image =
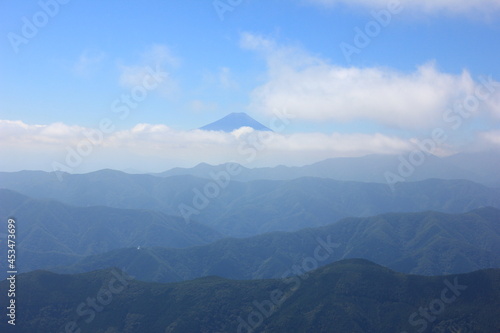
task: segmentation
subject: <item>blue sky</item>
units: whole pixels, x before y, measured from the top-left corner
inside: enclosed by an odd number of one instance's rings
[[[68,166],[67,171],[84,172],[106,167],[147,171],[159,171],[175,166],[189,166],[200,162],[219,163],[233,159],[251,165],[305,164],[329,157],[362,155],[370,153],[401,154],[414,148],[416,142],[427,139],[436,128],[443,128],[450,138],[432,153],[444,155],[469,150],[488,149],[499,145],[500,97],[498,56],[500,52],[500,2],[496,0],[463,1],[437,0],[405,0],[391,13],[391,1],[343,0],[141,1],[5,1],[0,2],[0,77],[0,152],[9,158],[2,158],[0,169],[11,171],[22,169],[52,170],[55,162]],[[245,112],[268,126],[278,109],[290,118],[257,158],[248,161],[235,151],[250,133],[243,131],[231,135],[191,131],[231,112]],[[92,142],[92,152],[71,166],[64,162],[70,150],[76,151],[85,130],[98,130],[103,118],[112,121],[113,130]],[[122,96],[139,89],[150,71],[163,72],[161,81],[124,114],[116,112]],[[447,109],[474,97],[478,88],[489,93],[463,117],[456,110],[443,119]],[[357,28],[372,35],[361,44],[356,42]],[[390,14],[390,18],[382,24],[375,21],[373,12]],[[358,50],[346,57],[346,45]],[[488,81],[491,91],[482,89],[484,80]],[[34,24],[36,34],[25,26]]]

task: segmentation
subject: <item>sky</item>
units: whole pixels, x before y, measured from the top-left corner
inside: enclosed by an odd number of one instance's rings
[[[1,0],[0,10],[0,171],[37,170],[81,173],[107,168],[138,172],[159,172],[175,167],[190,167],[202,162],[213,164],[235,161],[249,167],[310,164],[327,158],[381,154],[407,155],[416,150],[440,156],[464,152],[498,149],[500,145],[500,0],[204,0],[151,0],[139,1],[55,0],[25,1]],[[245,112],[275,132],[267,135],[244,128],[228,133],[202,131],[197,129],[232,112]]]

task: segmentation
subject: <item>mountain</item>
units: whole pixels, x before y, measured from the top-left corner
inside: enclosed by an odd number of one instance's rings
[[[374,215],[386,212],[412,212],[430,210],[458,213],[485,206],[500,207],[500,191],[466,181],[429,180],[418,182],[398,184],[393,192],[384,184],[349,182],[342,182],[318,178],[301,178],[289,181],[256,181],[245,183],[231,183],[218,199],[226,203],[216,211],[209,207],[199,214],[200,221],[219,231],[228,235],[239,236],[253,235],[273,231],[291,231],[330,224],[343,218],[352,216],[357,217]]]
[[[217,165],[211,165],[207,163],[200,163],[191,168],[187,168],[177,167],[161,173],[154,173],[150,175],[165,178],[175,176],[191,176],[204,179],[211,179],[211,175],[227,172],[228,168],[234,167],[238,168],[239,172],[231,177],[232,181],[266,180],[281,180],[279,179],[273,179],[273,177],[267,177],[257,172],[253,173],[252,170],[259,170],[257,169],[249,169],[237,163],[228,163]],[[292,179],[298,177],[293,177],[285,179]],[[258,177],[263,176],[262,179]]]
[[[65,174],[60,182],[54,173],[25,172],[13,173],[0,173],[0,186],[37,198],[49,198],[77,206],[89,206],[102,205],[118,208],[155,210],[170,215],[182,216],[188,221],[197,221],[227,236],[244,237],[275,231],[291,231],[330,224],[342,218],[368,216],[389,212],[409,212],[433,210],[451,213],[459,213],[485,206],[500,207],[500,190],[463,180],[442,180],[434,179],[396,184],[393,192],[387,184],[338,181],[320,178],[303,178],[280,181],[261,180],[248,182],[233,181],[223,174],[215,175],[211,181],[190,176],[175,176],[164,178],[147,175],[131,175],[109,169],[87,174]]]
[[[74,207],[51,200],[43,199],[32,199],[13,191],[0,189],[0,216],[4,222],[8,217],[15,217],[18,226],[16,236],[17,251],[22,260],[21,271],[27,271],[50,265],[68,265],[85,256],[107,252],[117,248],[144,246],[156,246],[180,248],[210,243],[223,236],[206,226],[194,222],[188,224],[181,218],[154,211],[146,210],[120,209],[100,206],[84,207]],[[1,251],[7,253],[6,243],[1,241],[0,246]],[[5,272],[5,261],[0,262],[1,272]]]
[[[304,177],[318,177],[346,181],[353,181],[386,183],[386,173],[389,172],[398,175],[398,168],[404,163],[404,156],[384,155],[368,155],[360,157],[347,157],[333,158],[300,167],[291,167],[283,166],[256,168],[251,169],[240,166],[240,172],[233,176],[233,180],[243,181],[262,180],[289,180]],[[480,153],[461,153],[447,157],[427,156],[424,164],[415,168],[412,173],[405,178],[406,181],[419,181],[431,178],[448,179],[464,179],[490,186],[500,187],[500,174],[495,170],[500,163],[500,154],[497,150]],[[227,164],[211,166],[203,163],[203,167],[197,166],[190,168],[175,168],[155,175],[165,177],[176,175],[189,175],[209,179],[211,173],[219,173],[227,168]]]
[[[366,218],[348,218],[326,227],[311,228],[292,233],[274,233],[243,239],[224,239],[206,245],[183,249],[143,248],[139,251],[135,248],[120,249],[97,255],[87,257],[69,266],[50,269],[57,272],[79,273],[116,266],[141,280],[161,282],[182,281],[212,275],[235,279],[251,279],[278,278],[289,268],[296,264],[300,266],[316,256],[315,264],[321,266],[346,258],[364,258],[403,273],[426,275],[438,275],[463,273],[486,268],[500,268],[500,209],[483,208],[462,214],[446,214],[434,212],[408,213],[392,213]]]
[[[472,332],[495,333],[500,330],[500,270],[486,270],[460,275],[428,277],[401,274],[364,260],[355,259],[341,261],[301,276],[279,280],[236,281],[213,277],[179,283],[167,284],[148,283],[135,280],[116,269],[103,270],[77,275],[62,275],[41,271],[18,275],[17,279],[16,304],[18,308],[15,327],[8,324],[7,319],[0,321],[1,332],[27,333],[76,331],[99,333],[128,332],[172,333],[203,332],[353,332],[357,333],[417,331],[448,332]],[[0,282],[0,294],[7,295],[9,281]],[[8,305],[8,297],[1,297],[0,306],[5,310]]]
[[[238,129],[242,127],[250,127],[258,131],[272,131],[272,130],[263,125],[245,113],[230,113],[230,114],[214,122],[199,128],[201,130],[212,131],[216,131],[231,132]]]

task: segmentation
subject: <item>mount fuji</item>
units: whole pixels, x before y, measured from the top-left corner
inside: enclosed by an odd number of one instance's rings
[[[242,127],[250,127],[255,130],[262,131],[273,131],[260,123],[245,113],[231,113],[226,116],[214,122],[204,126],[198,129],[209,131],[216,131],[231,132]]]

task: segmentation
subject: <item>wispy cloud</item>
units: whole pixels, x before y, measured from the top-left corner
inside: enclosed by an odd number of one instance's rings
[[[230,67],[221,67],[212,71],[205,71],[203,74],[203,79],[204,89],[211,89],[216,88],[224,90],[233,90],[239,88],[239,85]]]
[[[172,68],[175,68],[180,66],[182,62],[178,56],[174,55],[170,48],[165,45],[159,44],[154,44],[148,48],[142,55],[142,59],[144,63],[149,64],[159,64],[163,66],[168,66]]]
[[[230,68],[226,67],[221,67],[219,73],[219,81],[221,86],[226,89],[234,89],[238,87],[238,86],[237,82],[233,79],[232,74]]]
[[[456,14],[468,14],[476,12],[483,13],[489,13],[500,10],[500,2],[496,0],[412,0],[303,0],[306,2],[317,5],[330,7],[341,4],[360,6],[375,9],[386,8],[391,3],[401,3],[407,10],[417,11],[425,13],[446,12]]]
[[[500,146],[500,130],[494,130],[490,131],[484,132],[479,133],[480,142],[481,146],[486,147],[490,147],[499,148]]]
[[[92,52],[86,49],[79,57],[72,67],[72,70],[75,75],[83,77],[88,77],[95,73],[99,69],[99,65],[105,60],[106,56],[104,52]]]
[[[193,100],[189,102],[189,109],[195,112],[213,111],[217,109],[217,105],[216,103],[208,102],[200,100]]]
[[[170,49],[165,45],[155,44],[150,47],[141,55],[141,59],[138,64],[128,65],[120,65],[119,68],[120,69],[119,84],[126,89],[131,89],[137,86],[141,86],[146,78],[150,76],[152,71],[163,73],[162,84],[154,90],[166,97],[171,97],[179,92],[179,83],[173,76],[172,71],[181,65],[181,59],[174,55]]]
[[[369,68],[343,67],[331,64],[328,60],[313,56],[295,47],[279,45],[273,40],[245,32],[240,40],[242,47],[262,54],[268,65],[267,81],[252,92],[252,101],[250,108],[255,111],[263,111],[271,114],[275,109],[285,108],[299,119],[309,120],[345,122],[362,119],[369,120],[385,126],[407,129],[423,129],[433,127],[441,123],[446,110],[476,94],[479,89],[484,89],[483,83],[473,79],[468,71],[464,70],[460,75],[441,72],[433,62],[422,65],[412,72],[404,72],[388,68],[378,67]],[[498,101],[500,97],[500,83],[492,80],[488,88],[495,87],[495,91],[489,93],[489,98],[471,113],[499,114]]]

